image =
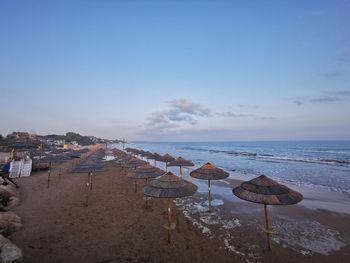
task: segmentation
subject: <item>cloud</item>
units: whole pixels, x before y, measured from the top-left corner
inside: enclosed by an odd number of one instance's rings
[[[166,117],[162,113],[156,112],[157,113],[152,113],[152,115],[151,116],[147,118],[148,123],[151,125],[155,123],[157,124],[162,123],[168,123],[168,121]]]
[[[304,102],[300,100],[295,100],[292,102],[298,106],[300,106],[304,104]]]
[[[313,98],[309,100],[310,102],[317,103],[322,103],[335,102],[344,100],[343,98],[332,96],[323,96],[321,97]]]
[[[326,92],[330,95],[339,96],[350,96],[350,90],[340,90],[338,91],[334,91]]]
[[[342,101],[347,100],[350,96],[350,90],[339,90],[335,91],[329,91],[323,92],[323,94],[317,97],[300,97],[294,98],[292,102],[296,105],[299,106],[306,104],[307,102],[312,103],[329,103]]]
[[[251,118],[263,120],[274,120],[277,118],[273,117],[268,117],[260,116],[253,114],[237,114],[230,111],[226,112],[219,112],[215,113],[216,115],[224,117],[233,118]]]
[[[197,123],[197,120],[192,117],[188,115],[178,114],[169,114],[168,116],[169,120],[176,122],[186,122],[193,125]]]
[[[152,113],[146,120],[144,132],[147,133],[162,133],[163,131],[181,127],[180,123],[181,124],[187,124],[194,125],[198,123],[196,117],[212,117],[211,109],[203,107],[198,103],[193,102],[185,99],[178,99],[167,102],[168,108],[162,111]]]
[[[240,118],[250,117],[254,117],[257,115],[249,114],[237,114],[230,111],[226,112],[217,112],[216,115],[225,117]]]
[[[173,100],[168,102],[168,103],[172,109],[173,107],[172,113],[186,113],[191,115],[202,116],[211,116],[211,109],[202,107],[199,103],[192,102],[188,100],[184,99],[176,99],[178,100]]]
[[[146,125],[146,127],[139,132],[139,134],[147,136],[152,136],[164,134],[167,130],[169,130],[180,127],[180,125],[173,123],[168,122],[166,123],[158,123],[154,125]]]

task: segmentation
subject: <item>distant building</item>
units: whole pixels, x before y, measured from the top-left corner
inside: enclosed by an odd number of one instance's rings
[[[46,142],[49,145],[53,147],[59,148],[63,148],[65,144],[65,140],[48,139],[47,139]]]
[[[80,145],[75,141],[70,142],[64,143],[63,148],[66,149],[75,149],[80,148]]]

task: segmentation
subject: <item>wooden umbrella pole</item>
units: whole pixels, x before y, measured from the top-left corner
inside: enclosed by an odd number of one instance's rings
[[[148,206],[148,200],[149,200],[148,196],[145,196],[145,207],[147,210]],[[145,181],[147,185],[147,183],[148,179],[146,177]]]
[[[147,209],[149,207],[148,204],[148,198],[149,197],[145,196],[145,208]]]
[[[180,178],[182,178],[182,166],[178,166],[180,167]]]
[[[167,161],[166,163],[166,173],[167,171],[167,167],[168,169]]]
[[[170,234],[171,222],[172,218],[171,217],[171,210],[172,200],[170,197],[168,200],[168,230],[167,228],[168,234],[168,242],[170,245],[171,241]]]
[[[88,207],[89,195],[89,186],[90,188],[89,183],[87,183],[86,188],[86,205],[85,203],[86,207]]]
[[[268,251],[271,251],[271,245],[270,234],[269,223],[268,219],[267,206],[268,205],[264,204],[265,221],[266,230],[267,240],[267,245]]]
[[[209,206],[209,212],[211,212],[211,187],[210,180],[208,180],[208,192]]]
[[[156,168],[156,160],[154,160],[154,165]]]
[[[47,188],[51,187],[50,186],[50,181],[51,169],[49,169],[48,172],[47,184]]]
[[[92,190],[92,178],[93,174],[94,173],[90,172],[90,177],[89,175],[90,179],[89,177],[90,181],[90,190]]]
[[[135,194],[137,191],[137,182],[138,181],[134,180],[134,188],[135,186],[134,190]]]

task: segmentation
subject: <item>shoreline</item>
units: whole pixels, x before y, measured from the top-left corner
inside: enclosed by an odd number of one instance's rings
[[[350,254],[349,244],[350,230],[347,230],[350,217],[326,211],[311,210],[302,206],[284,207],[269,207],[272,225],[280,233],[273,237],[273,253],[266,253],[265,237],[260,228],[263,218],[261,205],[241,201],[237,202],[225,202],[221,205],[214,205],[216,212],[209,214],[205,212],[206,193],[202,190],[192,197],[176,200],[175,218],[178,228],[172,232],[173,243],[169,246],[166,242],[166,231],[161,227],[165,221],[166,201],[152,198],[152,208],[149,212],[143,208],[144,202],[141,192],[134,194],[132,181],[116,165],[114,161],[107,161],[105,171],[94,175],[94,189],[91,194],[89,207],[84,207],[84,197],[86,174],[63,174],[60,179],[54,174],[51,188],[46,189],[46,172],[36,173],[31,177],[19,179],[22,203],[12,210],[22,218],[24,225],[23,229],[13,234],[13,240],[23,251],[25,262],[35,262],[39,259],[48,262],[177,262],[184,257],[186,262],[296,262],[323,262],[340,261]],[[327,251],[328,255],[309,251],[295,242],[301,231],[306,231],[310,237],[304,237],[302,245],[311,244],[311,249],[322,249],[326,243],[331,250]],[[214,202],[222,197],[213,192]],[[332,235],[325,239],[324,234],[328,231]],[[325,242],[315,243],[319,238]]]
[[[303,201],[296,205],[303,206],[308,209],[318,210],[319,209],[327,210],[331,212],[335,212],[341,214],[345,214],[350,216],[350,196],[348,193],[331,191],[326,191],[323,189],[314,188],[305,186],[298,186],[294,184],[288,183],[283,183],[283,184],[296,191],[300,192],[303,196]],[[247,174],[236,172],[231,172],[232,176],[238,179],[229,178],[225,180],[228,181],[233,188],[244,181],[249,180],[257,176],[250,174],[247,178],[243,179],[243,177],[247,177]],[[219,184],[219,182],[215,182]]]

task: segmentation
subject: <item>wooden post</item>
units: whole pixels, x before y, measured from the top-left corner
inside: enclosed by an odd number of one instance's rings
[[[167,168],[168,168],[167,161],[166,163],[166,172],[168,171]]]
[[[50,161],[49,163],[48,175],[47,182],[47,188],[51,187],[50,186],[50,182],[51,170],[52,164]]]
[[[134,180],[134,191],[136,194],[137,190],[137,184],[138,184],[136,180]]]
[[[90,190],[92,190],[92,179],[93,173],[91,172],[90,171],[89,176]]]
[[[145,208],[147,209],[149,207],[148,204],[148,200],[149,200],[148,196],[145,195]],[[145,180],[147,185],[147,183],[148,179],[146,178]]]
[[[268,205],[264,204],[265,221],[266,230],[267,240],[267,248],[270,253],[271,250],[271,245],[270,234],[269,223],[268,219],[267,206]]]
[[[49,168],[48,173],[47,184],[47,188],[51,187],[50,186],[50,178],[51,172],[51,168]]]
[[[211,187],[210,180],[208,180],[208,192],[209,206],[209,212],[211,212]]]
[[[182,166],[178,166],[180,167],[180,178],[182,178]]]
[[[90,189],[89,191],[90,186],[88,182],[86,185],[86,205],[85,203],[86,207],[88,207],[89,197],[89,193]]]
[[[170,234],[171,224],[171,219],[172,221],[171,214],[171,210],[172,200],[170,197],[168,200],[168,231],[167,229],[168,233],[168,240],[167,240],[170,245],[171,242]]]

